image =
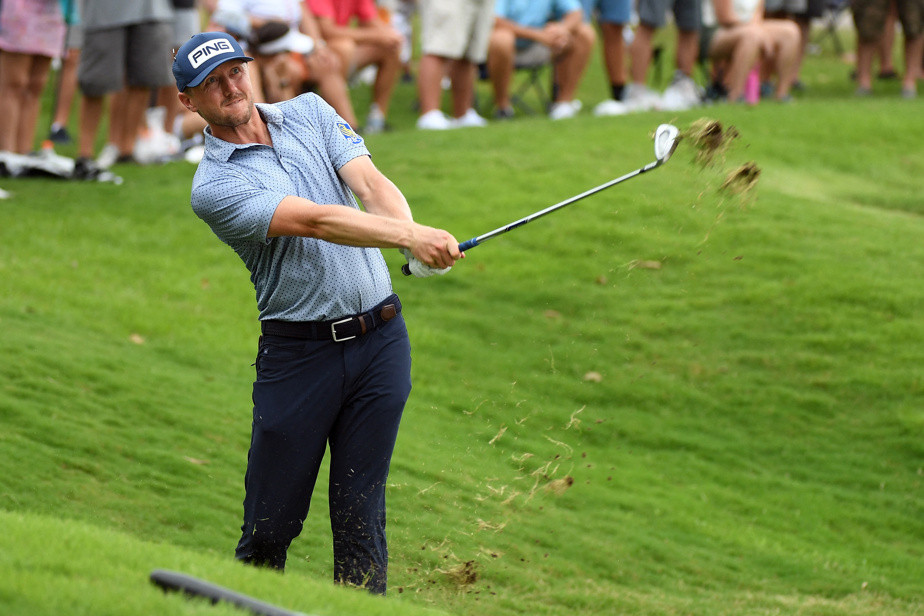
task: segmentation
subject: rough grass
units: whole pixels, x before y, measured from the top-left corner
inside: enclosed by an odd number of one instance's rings
[[[239,527],[257,316],[245,270],[187,208],[192,167],[120,168],[122,187],[34,180],[2,181],[16,196],[0,209],[0,520],[0,612],[12,614],[218,614],[232,611],[162,595],[146,583],[153,568],[178,568],[304,612],[323,614],[441,611],[456,614],[686,614],[921,615],[923,428],[920,340],[924,339],[920,183],[924,162],[914,127],[920,109],[885,92],[867,101],[849,99],[849,83],[831,78],[837,60],[816,60],[810,93],[792,106],[718,107],[673,115],[653,113],[601,121],[585,115],[566,125],[528,118],[483,130],[428,135],[402,129],[369,140],[377,164],[406,192],[418,219],[468,239],[652,161],[650,134],[662,120],[687,126],[704,116],[735,126],[743,137],[716,166],[703,169],[683,145],[668,165],[477,248],[446,277],[424,281],[398,276],[401,257],[388,253],[414,343],[414,388],[402,428],[389,482],[390,598],[382,602],[330,585],[330,543],[323,478],[284,577],[239,567],[231,557]],[[762,168],[758,185],[745,200],[718,191],[727,171],[750,160]]]

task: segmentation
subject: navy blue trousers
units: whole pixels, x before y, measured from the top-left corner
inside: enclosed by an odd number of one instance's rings
[[[284,569],[288,546],[301,531],[327,444],[330,448],[329,497],[334,559],[334,581],[364,587],[374,593],[385,594],[387,582],[387,563],[385,485],[402,412],[410,392],[410,345],[404,321],[400,314],[382,326],[358,338],[344,342],[317,341],[275,336],[262,336],[256,364],[257,377],[253,389],[254,408],[251,443],[245,480],[244,521],[235,557],[251,564]]]

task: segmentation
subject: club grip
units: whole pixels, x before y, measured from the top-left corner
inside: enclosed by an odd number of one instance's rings
[[[411,274],[409,264],[405,263],[401,268],[402,273],[406,276],[410,276]]]
[[[459,251],[464,252],[478,245],[479,243],[477,238],[473,238],[464,242],[459,245]]]

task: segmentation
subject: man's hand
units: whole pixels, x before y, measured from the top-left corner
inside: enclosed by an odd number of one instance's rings
[[[413,257],[428,267],[435,269],[442,269],[451,267],[456,260],[464,256],[459,250],[457,241],[448,231],[413,223],[411,242],[406,247]]]
[[[445,275],[451,268],[452,266],[438,269],[430,267],[424,264],[415,257],[409,249],[400,249],[407,260],[407,271],[416,277],[429,277],[435,275]]]
[[[542,29],[541,42],[552,50],[554,54],[558,54],[567,49],[571,42],[571,33],[565,26],[557,22],[550,22]]]

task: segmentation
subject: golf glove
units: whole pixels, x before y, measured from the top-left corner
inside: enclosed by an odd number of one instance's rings
[[[409,249],[401,249],[401,251],[407,260],[409,269],[412,275],[423,278],[435,275],[444,275],[452,268],[450,267],[439,269],[428,266],[416,258]]]

